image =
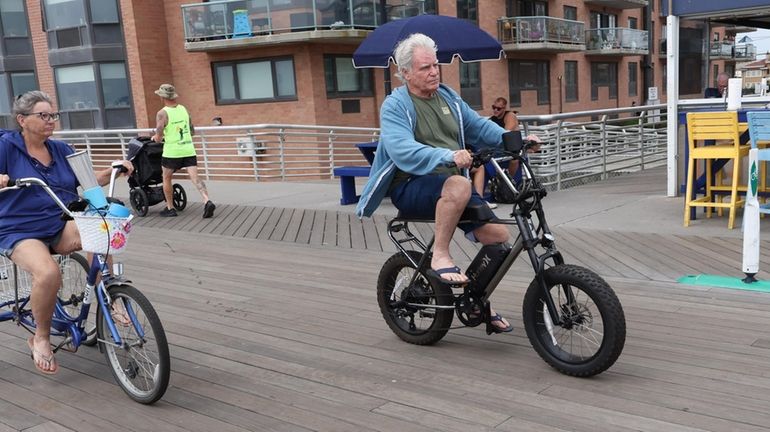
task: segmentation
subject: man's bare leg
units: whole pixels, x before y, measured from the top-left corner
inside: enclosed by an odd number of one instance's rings
[[[172,178],[174,171],[172,168],[162,167],[162,187],[166,203],[167,209],[173,209],[173,199]]]
[[[460,218],[471,196],[471,183],[467,178],[456,175],[448,177],[443,186],[441,196],[436,205],[435,220],[435,239],[431,267],[435,270],[455,266],[449,251],[449,245]],[[440,276],[448,281],[463,282],[467,281],[467,277],[461,273],[445,273]]]
[[[200,193],[204,203],[210,200],[209,197],[206,186],[203,180],[198,176],[197,166],[190,166],[186,168],[189,176],[192,182]]]

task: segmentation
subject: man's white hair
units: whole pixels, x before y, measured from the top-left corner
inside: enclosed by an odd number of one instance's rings
[[[403,82],[405,81],[401,71],[411,71],[414,49],[420,47],[429,50],[437,51],[436,43],[429,36],[419,33],[415,33],[410,35],[406,38],[399,42],[394,51],[394,59],[397,65],[397,71],[395,75]]]

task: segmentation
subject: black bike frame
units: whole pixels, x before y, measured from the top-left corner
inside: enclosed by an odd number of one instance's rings
[[[528,163],[524,158],[507,156],[502,158],[489,158],[498,174],[517,197],[511,213],[511,218],[503,219],[497,218],[485,221],[473,220],[465,220],[461,222],[515,225],[519,228],[519,234],[503,262],[483,291],[480,297],[482,302],[486,302],[497,287],[502,279],[523,250],[527,251],[553,325],[561,325],[561,320],[550,292],[544,278],[545,262],[550,259],[556,266],[564,263],[562,255],[556,248],[553,236],[547,224],[541,200],[546,192],[537,185]],[[393,218],[388,225],[388,236],[397,248],[418,269],[412,276],[409,286],[415,283],[418,274],[428,268],[430,252],[435,240],[435,235],[427,245],[418,239],[409,229],[409,222],[434,222],[430,220],[420,220],[404,218]],[[514,159],[520,159],[523,174],[527,180],[535,182],[535,188],[519,191],[509,179],[499,163]],[[403,245],[413,242],[422,252],[422,256],[418,263],[414,261]],[[453,309],[455,306],[425,305],[416,304],[412,306],[427,308]],[[574,301],[572,291],[564,287],[564,293],[570,303]],[[532,220],[532,211],[537,216],[538,226],[535,226]],[[395,233],[404,232],[404,238],[397,239]],[[535,249],[539,245],[546,250],[541,254]]]

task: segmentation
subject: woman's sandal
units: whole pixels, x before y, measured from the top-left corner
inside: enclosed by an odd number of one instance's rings
[[[53,353],[49,356],[45,356],[34,347],[33,337],[31,337],[26,340],[31,351],[31,357],[35,366],[37,370],[44,374],[48,375],[52,375],[57,373],[59,369],[58,363],[57,363]],[[38,362],[35,357],[37,355],[40,362],[52,367],[52,369],[43,369]]]
[[[486,329],[487,335],[495,333],[495,334],[511,332],[513,330],[513,326],[510,323],[504,328],[497,326],[492,323],[497,322],[504,323],[503,318],[499,313],[494,314],[496,315],[490,317]]]

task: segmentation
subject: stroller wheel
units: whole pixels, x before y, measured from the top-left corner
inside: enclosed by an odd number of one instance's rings
[[[173,206],[177,211],[181,211],[185,209],[187,204],[187,199],[186,192],[182,186],[177,183],[172,184],[173,192]]]
[[[130,190],[130,200],[131,204],[137,215],[143,217],[147,215],[149,207],[149,202],[148,197],[144,190],[140,188],[134,188]]]

